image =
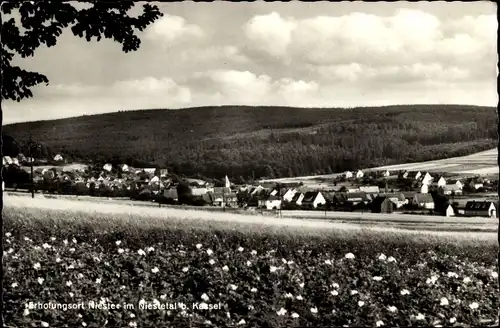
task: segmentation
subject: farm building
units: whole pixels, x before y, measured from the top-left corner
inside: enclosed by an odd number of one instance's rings
[[[423,176],[421,183],[422,181],[422,185],[423,184],[429,185],[432,182],[433,178],[428,172]]]
[[[448,181],[448,184],[451,185],[455,185],[461,189],[463,189],[464,185],[462,184],[460,180],[452,180]]]
[[[230,207],[237,207],[237,197],[236,193],[233,193],[230,188],[224,187],[216,187],[214,188],[213,197],[213,203],[215,206]]]
[[[448,205],[445,211],[445,216],[448,217],[455,216],[455,209],[450,205]]]
[[[63,161],[63,159],[62,155],[58,154],[54,157],[54,161]]]
[[[290,189],[289,189],[284,193],[283,198],[284,201],[291,202],[293,198],[293,197],[297,192],[298,191],[294,188]]]
[[[423,194],[428,194],[428,189],[429,189],[427,184],[422,184],[421,188],[420,189],[420,193]]]
[[[297,192],[293,197],[291,203],[293,203],[300,206],[302,205],[302,201],[303,201],[305,194],[300,192]]]
[[[281,200],[278,196],[269,194],[265,198],[258,201],[258,207],[261,208],[265,208],[269,210],[278,209],[282,208],[281,207]]]
[[[325,205],[326,201],[324,197],[321,192],[317,191],[313,191],[315,192],[306,192],[302,201],[302,205],[308,207],[316,208],[321,205]]]
[[[464,212],[465,216],[470,216],[489,217],[496,218],[497,216],[496,212],[496,208],[493,202],[487,201],[471,201],[466,203],[465,210]]]
[[[378,196],[373,200],[371,204],[371,208],[373,213],[391,213],[395,210],[396,206],[388,197],[382,196]]]
[[[472,189],[479,190],[477,189],[484,188],[484,184],[481,182],[472,180],[469,184],[469,187]]]
[[[103,170],[108,171],[106,172],[111,172],[112,170],[112,164],[108,163],[103,166]]]
[[[379,187],[377,186],[363,186],[359,187],[359,189],[360,192],[373,193],[378,194],[380,191]]]
[[[348,179],[349,179],[353,177],[353,173],[349,171],[346,171],[344,174],[345,178]]]
[[[364,177],[364,173],[360,170],[359,169],[356,173],[356,178],[359,179]]]
[[[442,189],[444,194],[447,195],[461,195],[462,193],[462,189],[458,186],[455,184],[446,184]]]
[[[413,204],[421,208],[430,209],[434,209],[434,201],[431,195],[429,194],[416,194],[413,199]]]
[[[385,197],[392,201],[395,204],[396,208],[400,208],[404,205],[408,204],[408,201],[403,193],[397,193],[395,194],[386,194]]]
[[[366,193],[362,192],[358,192],[360,193],[355,193],[347,194],[347,202],[351,203],[354,205],[356,205],[360,203],[368,204],[371,200],[371,196]]]
[[[389,170],[386,170],[383,174],[384,177],[389,177],[390,175],[390,174]]]
[[[441,176],[437,183],[438,188],[439,187],[443,187],[446,186],[447,183],[446,180],[442,177]]]

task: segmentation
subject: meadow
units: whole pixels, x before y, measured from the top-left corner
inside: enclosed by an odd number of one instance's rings
[[[407,231],[393,228],[368,228],[355,224],[252,216],[92,203],[65,200],[17,198],[11,196],[4,208],[5,249],[4,316],[7,327],[147,327],[165,325],[178,327],[191,326],[287,327],[292,326],[450,326],[493,325],[497,318],[499,305],[496,232]],[[24,306],[30,302],[69,304],[85,304],[81,309],[29,309]],[[88,309],[88,301],[95,301],[102,309]],[[208,309],[213,304],[221,305],[220,309]],[[111,310],[111,304],[123,306]]]

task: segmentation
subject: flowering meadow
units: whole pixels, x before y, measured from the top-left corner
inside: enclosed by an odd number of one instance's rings
[[[94,213],[92,219],[84,220],[86,213],[73,213],[43,210],[33,211],[6,208],[4,212],[5,221],[4,294],[6,327],[151,327],[167,325],[173,327],[196,326],[221,327],[359,326],[448,326],[493,325],[497,319],[499,305],[497,249],[495,241],[446,240],[441,243],[431,238],[426,242],[418,241],[411,235],[405,236],[387,233],[304,235],[248,230],[244,227],[227,229],[197,226],[190,229],[155,227],[139,222],[135,225],[119,224],[120,219]],[[47,308],[30,308],[25,305],[31,303],[46,304]],[[90,222],[102,222],[99,226]]]

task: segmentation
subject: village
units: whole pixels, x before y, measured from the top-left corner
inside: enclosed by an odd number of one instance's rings
[[[449,216],[466,216],[497,217],[498,199],[497,194],[498,178],[489,179],[481,176],[463,177],[454,177],[444,172],[439,174],[426,172],[396,171],[376,171],[360,170],[344,172],[329,181],[329,186],[312,188],[300,183],[255,182],[247,184],[233,184],[226,175],[221,181],[209,181],[191,178],[180,178],[166,169],[156,168],[133,168],[125,164],[113,165],[108,163],[91,167],[87,165],[67,163],[62,154],[57,154],[52,160],[28,158],[20,154],[16,157],[3,156],[4,175],[3,189],[28,190],[49,194],[81,195],[101,197],[121,197],[172,205],[210,206],[226,210],[231,208],[258,209],[262,211],[302,210],[414,214]]]

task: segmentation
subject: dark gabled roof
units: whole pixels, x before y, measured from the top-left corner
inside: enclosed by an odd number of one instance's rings
[[[470,201],[466,203],[465,209],[468,210],[488,210],[492,203],[494,202],[488,201]]]
[[[298,201],[299,198],[302,193],[298,192],[297,193],[296,192],[292,198],[292,202],[294,202]]]
[[[318,191],[315,191],[311,192],[306,192],[302,201],[303,202],[313,202],[318,195],[319,193]]]
[[[431,194],[416,194],[415,196],[415,200],[419,203],[432,203],[434,202]]]

